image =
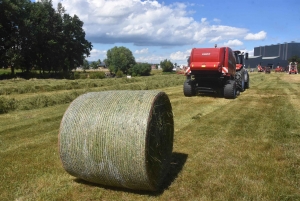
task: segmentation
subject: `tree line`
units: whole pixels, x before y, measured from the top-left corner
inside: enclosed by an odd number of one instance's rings
[[[150,75],[151,69],[151,65],[147,63],[137,63],[132,53],[128,48],[122,46],[120,47],[115,47],[107,51],[107,57],[104,61],[107,66],[112,73],[118,74],[122,73],[123,74],[128,74],[134,76],[145,76]],[[160,65],[164,73],[165,72],[172,72],[174,65],[171,61],[170,61],[166,59],[165,60],[160,62]]]
[[[24,72],[29,72],[33,70],[38,70],[41,74],[48,73],[59,73],[57,72],[67,73],[76,67],[83,64],[85,58],[89,56],[92,49],[92,44],[85,39],[85,32],[83,29],[83,23],[77,15],[71,16],[67,13],[61,3],[58,3],[56,11],[53,7],[52,0],[42,0],[38,2],[32,2],[29,0],[0,0],[0,66],[5,68],[10,67],[13,76],[15,69],[20,69]]]

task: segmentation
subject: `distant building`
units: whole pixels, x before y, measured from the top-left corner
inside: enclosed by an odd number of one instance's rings
[[[151,67],[151,69],[157,69],[157,66],[154,64],[152,64]]]
[[[285,67],[288,65],[288,59],[295,55],[299,57],[300,59],[300,43],[297,43],[292,41],[291,43],[287,43],[274,45],[269,45],[257,47],[254,48],[254,56],[250,57],[249,58],[246,62],[246,68],[250,67],[251,68],[256,68],[257,64],[261,64],[261,66],[273,65],[273,68],[276,68],[277,65]]]
[[[96,67],[100,68],[101,67],[106,68],[107,67],[105,63],[106,62],[102,62]]]

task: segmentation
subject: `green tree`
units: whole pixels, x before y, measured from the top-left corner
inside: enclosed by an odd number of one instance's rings
[[[99,58],[96,62],[99,67],[101,63],[101,60]]]
[[[300,63],[300,58],[296,55],[292,56],[292,57],[288,59],[288,62],[296,62]]]
[[[89,63],[85,58],[82,65],[84,67],[82,68],[86,70],[89,69]]]
[[[63,50],[61,47],[62,20],[60,15],[56,12],[52,5],[52,1],[48,0],[43,0],[33,4],[29,10],[30,11],[30,15],[23,29],[22,35],[27,36],[24,38],[31,39],[23,41],[23,45],[27,51],[22,54],[26,57],[26,60],[30,60],[34,61],[34,65],[42,72],[49,71],[47,72],[56,71],[54,72],[60,71],[60,66],[62,61],[63,55]],[[27,65],[29,66],[25,66],[27,72],[31,69],[32,65]]]
[[[132,65],[134,66],[129,69],[129,74],[133,76],[146,76],[150,75],[151,69],[151,65],[147,63],[138,63],[134,65]]]
[[[20,29],[23,25],[27,16],[27,10],[31,3],[29,0],[1,0],[0,3],[0,60],[2,66],[11,66],[11,73],[14,74],[14,67],[19,64],[22,63],[23,59],[21,55],[21,44],[20,40],[22,37],[20,33]]]
[[[135,59],[132,53],[128,48],[122,46],[120,47],[115,47],[107,51],[107,55],[106,64],[111,72],[115,73],[119,71],[118,70],[122,71],[125,74],[127,74],[130,67],[132,67],[135,63],[136,65]]]
[[[160,65],[164,73],[165,72],[172,72],[173,66],[174,66],[172,62],[169,60],[165,59],[165,60],[160,62]]]
[[[92,48],[92,44],[85,39],[85,31],[82,29],[83,23],[75,14],[73,17],[65,13],[65,10],[59,2],[57,12],[52,5],[52,0],[41,0],[37,2],[32,2],[29,0],[0,0],[0,60],[2,66],[10,66],[14,75],[14,66],[19,67],[24,71],[29,71],[34,67],[44,73],[44,71],[53,71],[57,72],[61,71],[68,72],[78,66],[83,64],[84,58],[88,57]]]
[[[92,51],[92,46],[90,42],[88,42],[85,38],[85,33],[82,27],[83,23],[75,14],[73,18],[69,14],[64,14],[63,19],[63,42],[62,47],[64,51],[65,60],[64,63],[63,70],[64,72],[68,72],[73,69],[77,66],[82,64],[83,59],[84,55],[87,57],[89,56],[91,49]]]
[[[94,61],[92,63],[91,61],[90,67],[93,69],[98,69],[98,62]]]

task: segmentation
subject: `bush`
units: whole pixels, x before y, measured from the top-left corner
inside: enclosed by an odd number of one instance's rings
[[[105,77],[105,73],[102,71],[98,71],[100,72],[96,72],[90,73],[90,79],[104,79]]]
[[[173,66],[174,66],[172,62],[166,59],[164,61],[160,62],[160,65],[164,73],[165,72],[172,72],[173,68]]]
[[[146,63],[138,63],[140,64],[136,64],[131,68],[129,70],[129,74],[133,76],[146,76],[150,75],[151,69],[151,65]]]
[[[0,98],[0,114],[7,113],[8,111],[7,100],[4,98]]]
[[[123,73],[121,70],[118,70],[116,73],[116,77],[119,78],[123,77],[124,74]]]
[[[78,72],[74,72],[74,79],[80,79],[80,73]]]

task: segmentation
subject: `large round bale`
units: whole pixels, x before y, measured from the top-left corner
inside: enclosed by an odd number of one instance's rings
[[[171,159],[173,144],[174,126],[172,110],[171,104],[168,97],[164,92],[144,90],[145,91],[115,91],[93,92],[82,95],[74,100],[66,111],[62,119],[59,132],[59,145],[61,161],[65,170],[70,174],[78,178],[88,181],[104,185],[140,190],[148,190],[155,191],[159,189],[168,171]]]

